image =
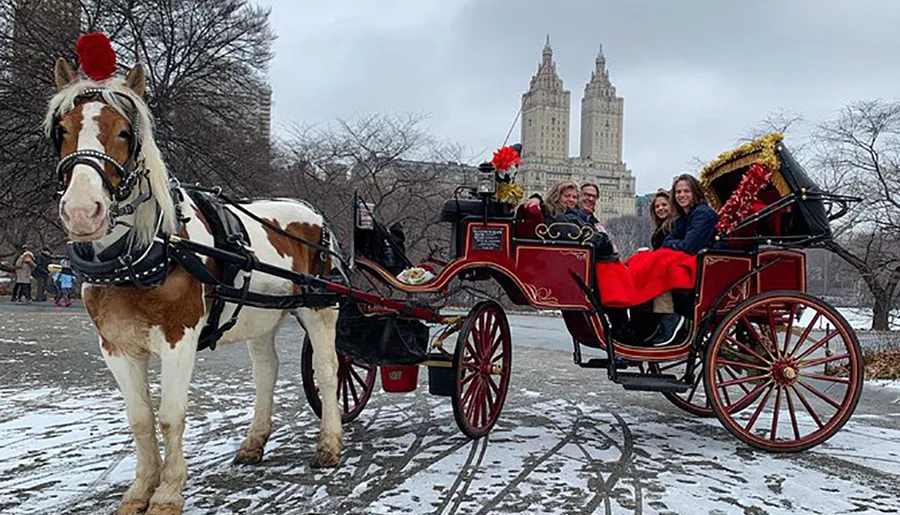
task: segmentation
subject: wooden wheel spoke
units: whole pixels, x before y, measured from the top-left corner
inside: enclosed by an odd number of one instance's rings
[[[765,383],[756,386],[755,388],[739,399],[732,405],[744,405],[745,400],[754,398],[758,397],[761,391],[774,382],[771,379]],[[724,391],[724,387],[720,384],[718,388]]]
[[[785,394],[788,406],[788,410],[791,418],[792,427],[794,436],[797,441],[801,438],[798,424],[796,418],[795,410],[792,398],[790,394],[791,390],[790,388],[785,388]]]
[[[724,397],[726,402],[728,406],[731,406],[731,398],[728,394],[728,388],[722,388],[722,397]],[[720,384],[726,380],[722,376],[722,369],[716,369],[716,378],[718,378]]]
[[[474,341],[474,335],[473,338],[466,340],[465,351],[467,351],[469,356],[471,360],[476,362],[480,362],[480,354],[477,349],[477,346]]]
[[[811,321],[804,330],[800,337],[790,352],[785,355],[791,356],[797,352],[804,342],[805,342],[816,323],[821,317],[822,313],[817,311],[816,314]]]
[[[804,387],[804,388],[818,397],[836,409],[841,410],[841,404],[828,396],[814,387],[809,385],[804,381],[797,381],[797,383]]]
[[[479,376],[479,374],[475,373],[469,373],[462,378],[459,383],[461,387],[470,382],[475,378]]]
[[[738,379],[738,377],[734,370],[730,367],[726,366],[721,369],[728,373],[733,379]],[[740,388],[746,393],[750,392],[745,383],[739,383]],[[724,378],[720,378],[720,380],[724,380]]]
[[[740,385],[750,382],[757,381],[763,379],[769,379],[772,377],[771,373],[767,373],[767,374],[755,376],[750,376],[722,382],[719,385],[720,388],[726,388],[731,386]]]
[[[801,355],[794,360],[801,361],[807,356],[816,350],[820,348],[833,338],[840,333],[836,328],[835,330],[828,334],[827,336],[815,343],[809,348]]]
[[[339,395],[342,399],[345,414],[351,410],[349,405],[348,390],[348,384],[346,381],[342,381],[339,385]]]
[[[850,377],[832,376],[800,372],[798,375],[802,377],[824,381],[846,384],[850,384]]]
[[[488,383],[488,384],[493,391],[496,396],[500,396],[500,390],[496,383],[494,382],[492,377],[488,376],[486,379]]]
[[[477,387],[480,384],[476,381],[475,383],[470,385],[465,391],[461,399],[460,404],[465,406],[466,405],[472,406],[469,403],[469,401],[473,396]],[[474,378],[479,376],[473,373],[470,377]]]
[[[356,388],[356,384],[354,384],[354,380],[351,375],[345,383],[344,390],[346,398],[348,391],[352,395],[354,402],[354,406],[358,404],[360,398]]]
[[[788,320],[788,324],[786,329],[786,333],[782,356],[787,355],[788,349],[790,345],[790,341],[793,329],[794,317],[795,319],[797,304],[792,302]]]
[[[817,424],[820,429],[824,427],[823,423],[820,419],[815,411],[800,390],[797,389],[794,385],[790,385],[791,390],[796,394],[807,411]]]
[[[772,392],[775,388],[773,382],[768,382],[764,387],[768,389],[759,403],[756,409],[750,418],[747,424],[744,428],[749,433],[756,422],[758,418],[765,406]]]
[[[776,325],[774,315],[771,304],[766,304],[766,317],[768,324],[766,328],[771,343],[774,348],[775,356],[781,358],[780,347],[775,328]]]
[[[844,354],[836,355],[829,357],[819,358],[813,360],[798,362],[797,364],[797,368],[801,369],[845,359],[849,359],[850,357],[849,352]]]
[[[781,405],[782,392],[782,388],[779,384],[776,389],[777,389],[775,403],[773,411],[772,422],[770,434],[770,440],[775,442],[776,438],[777,428],[779,413]]]
[[[749,320],[744,316],[739,320],[743,323],[751,337],[759,346],[763,348],[772,360],[776,359],[769,348],[764,342],[762,337],[757,330]],[[757,355],[762,361],[770,361],[761,357]]]
[[[366,388],[367,381],[360,376],[357,370],[351,367],[349,371],[352,377],[354,382],[355,382],[364,389]],[[364,368],[368,376],[369,370]]]
[[[759,365],[745,362],[741,362],[724,359],[717,359],[716,364],[722,364],[732,366],[732,367],[747,368],[753,369],[765,372],[770,372],[770,367],[761,366]]]
[[[731,336],[725,336],[726,340],[733,345],[734,345],[757,358],[760,362],[765,363],[771,363],[768,359],[764,358],[759,354],[743,343]]]
[[[698,371],[695,375],[692,387],[686,400],[689,404],[696,393],[701,382],[702,376]]]

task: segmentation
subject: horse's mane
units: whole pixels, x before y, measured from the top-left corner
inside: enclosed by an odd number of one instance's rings
[[[153,135],[152,117],[144,100],[124,84],[124,79],[114,78],[101,82],[82,80],[71,84],[52,97],[43,125],[45,133],[49,136],[56,120],[75,108],[76,99],[86,90],[95,88],[107,90],[102,94],[104,102],[130,121],[136,115],[138,123],[141,152],[137,159],[147,169],[152,199],[159,208],[162,218],[161,231],[168,236],[175,232],[175,208],[169,189],[169,178],[168,173]],[[157,211],[152,202],[144,202],[136,208],[134,223],[134,233],[135,241],[139,246],[149,245],[156,233]],[[123,94],[133,102],[136,113],[129,114],[133,108],[118,96]]]

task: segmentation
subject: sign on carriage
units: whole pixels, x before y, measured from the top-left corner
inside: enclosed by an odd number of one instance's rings
[[[481,228],[472,228],[472,250],[481,250],[498,251],[502,249],[503,238],[504,234],[504,229],[495,227]]]

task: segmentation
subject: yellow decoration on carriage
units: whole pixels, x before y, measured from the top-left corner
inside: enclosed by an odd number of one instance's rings
[[[741,168],[748,167],[754,163],[764,164],[772,173],[772,181],[781,195],[787,195],[791,192],[789,186],[780,172],[780,162],[776,154],[776,150],[785,136],[781,133],[772,133],[742,145],[732,150],[723,153],[704,167],[700,174],[700,184],[714,209],[720,209],[727,199],[720,199],[712,184],[715,180]]]
[[[524,197],[524,190],[520,183],[497,183],[496,198],[500,201],[504,203],[515,205],[521,202]]]

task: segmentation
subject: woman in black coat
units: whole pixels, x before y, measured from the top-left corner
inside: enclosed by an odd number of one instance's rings
[[[691,254],[695,254],[713,243],[718,218],[716,212],[710,207],[697,179],[687,173],[675,178],[672,190],[676,218],[673,224],[672,231],[663,241],[663,247]]]

